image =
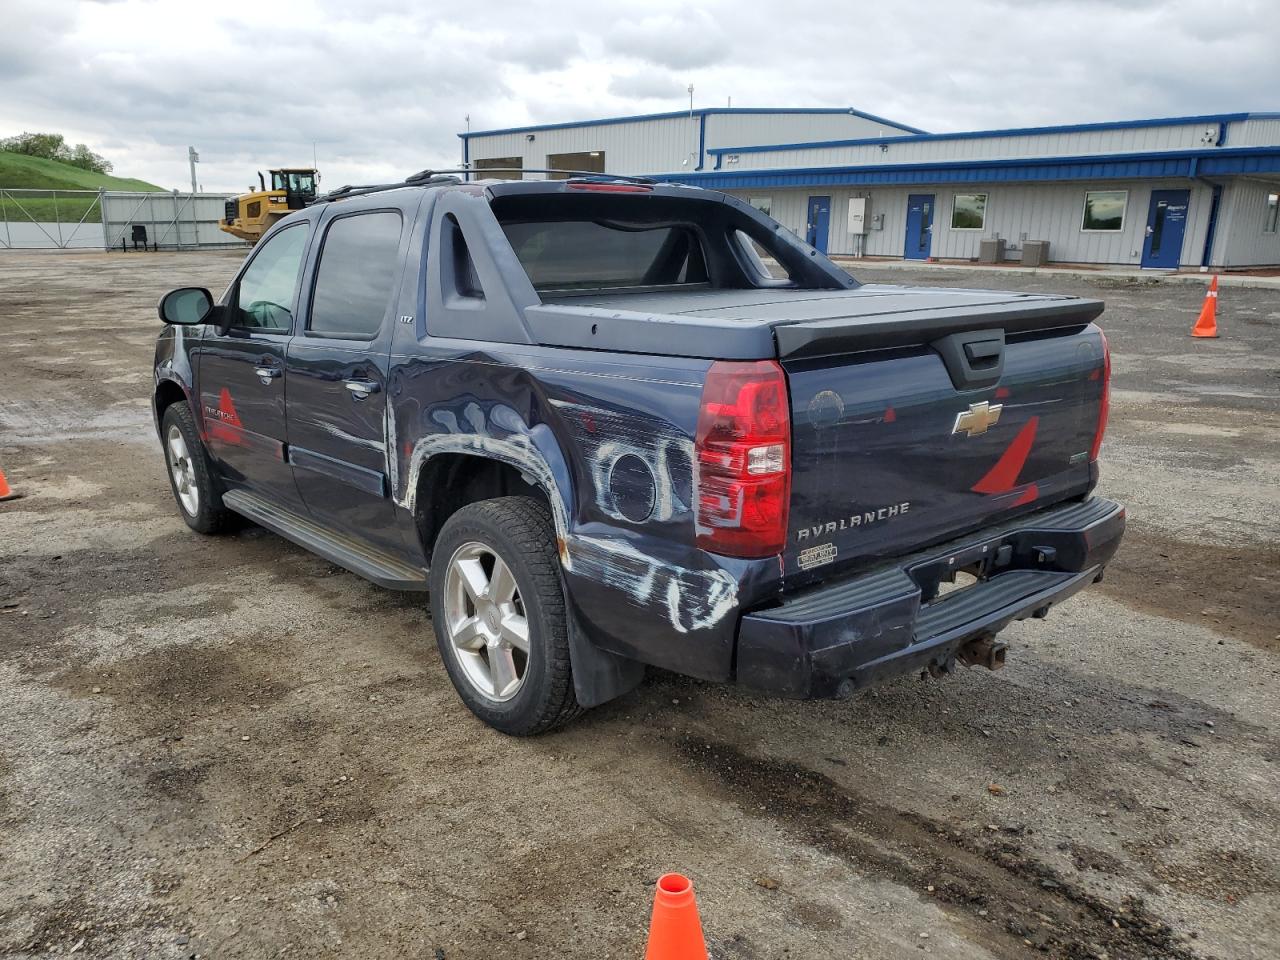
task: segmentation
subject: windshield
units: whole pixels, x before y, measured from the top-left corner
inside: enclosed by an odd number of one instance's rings
[[[315,181],[313,172],[296,172],[272,171],[272,190],[284,190],[297,193],[311,193],[315,191]]]

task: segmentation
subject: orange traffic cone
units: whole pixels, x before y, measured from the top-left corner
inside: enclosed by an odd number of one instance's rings
[[[1192,332],[1192,337],[1211,338],[1218,337],[1216,321],[1216,311],[1218,295],[1218,276],[1214,275],[1206,295],[1203,306]]]
[[[21,494],[14,492],[9,485],[2,470],[0,470],[0,502],[20,498]]]
[[[649,937],[645,960],[709,960],[691,881],[681,874],[669,873],[660,877],[657,882]]]

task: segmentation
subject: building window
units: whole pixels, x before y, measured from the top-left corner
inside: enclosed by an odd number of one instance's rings
[[[1128,191],[1087,191],[1085,197],[1081,231],[1098,232],[1120,232],[1123,228],[1128,195]]]
[[[568,171],[568,173],[554,173],[547,175],[551,179],[566,179],[574,172],[580,172],[601,173],[605,172],[605,151],[590,151],[586,152],[555,154],[547,154],[547,167],[552,170],[559,171]]]
[[[523,157],[515,156],[481,159],[475,160],[472,165],[473,172],[481,179],[503,179],[518,180],[522,178]]]
[[[984,194],[956,194],[953,203],[953,211],[951,221],[951,228],[955,230],[982,230],[985,225],[985,212],[989,195]]]
[[[771,216],[771,206],[772,200],[771,196],[763,196],[759,197],[749,197],[749,204],[766,216]]]
[[[1264,216],[1264,232],[1269,233],[1275,233],[1280,232],[1280,194],[1274,193],[1270,193],[1267,198],[1267,203]]]

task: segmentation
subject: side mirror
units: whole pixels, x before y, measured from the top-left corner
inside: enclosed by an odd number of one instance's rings
[[[172,290],[162,297],[157,307],[159,317],[164,323],[179,325],[197,325],[209,320],[214,308],[212,296],[207,289],[190,287]]]

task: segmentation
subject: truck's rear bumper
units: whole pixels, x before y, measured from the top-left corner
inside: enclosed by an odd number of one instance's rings
[[[745,615],[740,622],[736,658],[737,681],[785,696],[804,698],[842,695],[894,675],[935,666],[949,668],[958,649],[971,640],[996,633],[1015,620],[1042,614],[1051,606],[1097,580],[1118,547],[1125,525],[1125,508],[1112,501],[1097,497],[1041,511],[788,598],[779,606]],[[979,583],[929,603],[921,603],[951,571],[981,567]]]

